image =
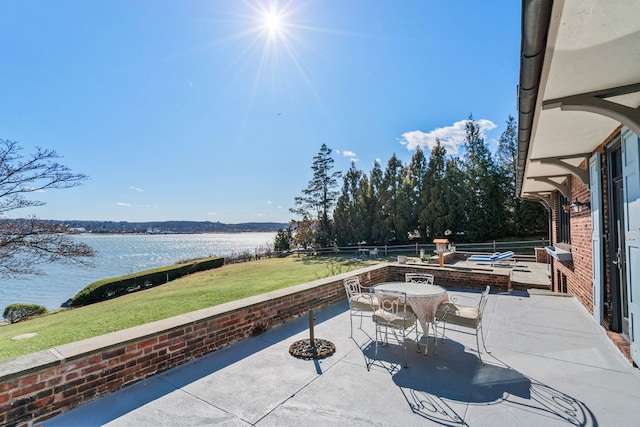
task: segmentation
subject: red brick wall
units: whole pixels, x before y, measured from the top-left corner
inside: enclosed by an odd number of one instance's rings
[[[571,245],[557,242],[558,231],[557,226],[557,200],[556,198],[552,219],[553,245],[572,252],[572,261],[564,262],[553,260],[553,266],[554,290],[561,292],[564,291],[561,275],[566,276],[566,292],[574,294],[591,314],[593,310],[592,261],[591,238],[591,210],[586,208],[581,213],[571,212],[570,221]],[[589,188],[580,182],[577,178],[572,176],[570,186],[571,190],[570,201],[590,202]]]
[[[348,273],[323,280],[264,295],[264,299],[237,308],[158,332],[135,335],[126,341],[84,352],[78,356],[47,363],[33,363],[25,370],[29,356],[16,363],[20,369],[0,377],[0,425],[15,425],[28,426],[51,417],[159,373],[205,355],[216,350],[304,315],[312,308],[320,309],[346,299],[342,280]],[[505,290],[509,289],[509,276],[405,265],[385,265],[365,269],[358,274],[362,284],[366,287],[387,281],[404,280],[404,273],[428,270],[435,275],[437,283],[449,287],[482,289],[489,283],[493,289]],[[0,364],[0,372],[7,372],[6,361]]]
[[[342,279],[334,278],[311,288],[250,305],[199,321],[182,325],[156,334],[139,337],[129,342],[111,345],[69,360],[65,360],[34,367],[27,371],[20,371],[0,377],[0,425],[28,425],[51,417],[156,374],[182,364],[233,343],[306,314],[310,308],[319,309],[346,299]],[[385,274],[375,270],[361,275],[363,281],[373,283]]]

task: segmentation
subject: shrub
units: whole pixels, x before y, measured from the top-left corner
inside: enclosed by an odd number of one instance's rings
[[[144,271],[125,276],[105,279],[91,283],[72,298],[70,305],[76,307],[91,304],[103,301],[163,284],[189,274],[210,269],[219,267],[224,264],[224,258],[219,257],[195,260],[181,264],[172,265]]]
[[[28,319],[28,318],[44,314],[48,311],[46,308],[42,306],[34,304],[28,304],[16,303],[10,305],[5,308],[3,315],[4,319],[11,323],[16,323],[22,320]]]

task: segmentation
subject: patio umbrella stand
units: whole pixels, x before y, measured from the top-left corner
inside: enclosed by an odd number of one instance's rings
[[[335,345],[330,341],[322,339],[318,339],[314,337],[314,311],[310,309],[309,314],[310,335],[309,339],[299,340],[290,345],[289,352],[292,356],[303,359],[323,359],[335,353]]]

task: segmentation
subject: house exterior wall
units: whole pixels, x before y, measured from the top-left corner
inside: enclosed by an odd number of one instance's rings
[[[553,290],[559,292],[565,292],[574,294],[587,310],[593,314],[593,286],[592,282],[593,272],[593,256],[591,238],[592,224],[591,209],[585,209],[580,213],[571,213],[570,225],[571,233],[571,244],[558,243],[558,205],[556,192],[552,214],[552,244],[561,248],[572,252],[572,261],[564,262],[553,260],[552,271]],[[622,127],[620,126],[609,135],[590,155],[601,152],[601,176],[603,192],[602,196],[603,236],[609,236],[609,203],[606,147],[619,135]],[[603,298],[605,303],[604,312],[604,327],[608,329],[611,323],[611,313],[608,307],[608,303],[611,299],[610,276],[611,256],[606,237],[603,243],[604,280],[605,284]],[[570,201],[591,202],[590,190],[588,186],[572,175],[570,185]],[[586,160],[580,167],[584,169],[588,167]]]
[[[572,260],[561,262],[554,259],[552,276],[554,291],[574,294],[590,313],[593,313],[592,263],[591,238],[591,210],[585,209],[579,213],[571,212],[570,217],[570,228],[571,240],[570,244],[563,242],[558,242],[558,204],[556,195],[552,217],[552,231],[553,245],[572,253]],[[577,200],[584,202],[590,199],[588,186],[582,183],[576,178],[572,176],[570,185],[571,191],[569,201]]]

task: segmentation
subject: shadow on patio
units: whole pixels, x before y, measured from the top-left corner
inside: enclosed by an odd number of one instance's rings
[[[322,360],[301,360],[288,355],[291,342],[308,337],[308,319],[302,318],[256,337],[244,341],[95,401],[45,422],[44,426],[73,425],[203,425],[211,424],[272,426],[311,422],[324,425],[441,425],[449,426],[521,425],[629,425],[638,419],[635,407],[640,395],[640,377],[613,346],[603,331],[575,299],[522,293],[490,294],[485,316],[486,345],[492,354],[486,356],[486,366],[480,364],[475,350],[475,337],[449,330],[448,339],[438,345],[437,355],[433,353],[434,337],[429,338],[430,353],[426,356],[415,351],[415,343],[408,342],[408,369],[402,369],[402,348],[393,344],[379,349],[378,360],[374,361],[373,324],[365,318],[362,330],[354,328],[354,339],[349,338],[349,316],[345,302],[316,313],[316,337],[331,340],[337,349],[334,355]]]

